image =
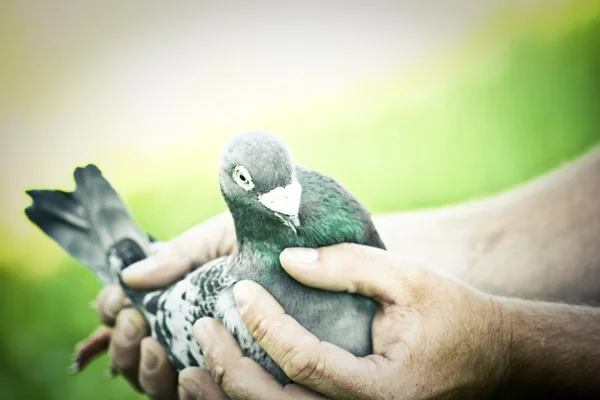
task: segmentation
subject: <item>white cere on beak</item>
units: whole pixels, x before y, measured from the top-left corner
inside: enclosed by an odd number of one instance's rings
[[[294,216],[298,214],[300,205],[302,188],[298,181],[294,179],[291,184],[290,184],[285,187],[278,187],[265,194],[259,194],[258,197],[259,201],[266,207],[275,212],[278,213],[290,216]]]

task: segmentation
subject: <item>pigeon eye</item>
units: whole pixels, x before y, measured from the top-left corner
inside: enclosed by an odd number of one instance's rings
[[[246,168],[242,166],[236,166],[233,173],[233,177],[236,183],[244,189],[248,191],[254,188],[254,184],[250,175]]]

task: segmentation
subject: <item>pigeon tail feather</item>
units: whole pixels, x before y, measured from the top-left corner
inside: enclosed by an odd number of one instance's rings
[[[146,257],[149,252],[151,239],[136,223],[123,202],[116,192],[94,164],[81,168],[77,168],[74,173],[76,188],[72,193],[56,190],[30,190],[26,192],[34,202],[25,209],[26,216],[36,225],[78,261],[92,270],[104,285],[121,282],[120,273],[122,269],[137,261]]]

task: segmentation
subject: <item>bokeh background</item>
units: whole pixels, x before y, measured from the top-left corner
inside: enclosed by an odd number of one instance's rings
[[[0,399],[137,398],[122,380],[104,376],[110,361],[104,356],[79,376],[66,375],[73,345],[97,325],[97,315],[88,305],[101,287],[95,278],[25,220],[22,210],[28,203],[24,188],[72,188],[72,168],[95,161],[121,193],[144,228],[164,240],[224,209],[217,183],[218,156],[222,145],[235,132],[259,127],[286,139],[298,162],[337,178],[375,213],[438,206],[497,193],[539,175],[579,155],[600,141],[600,1],[494,0],[327,2],[150,2],[0,1],[0,8]]]

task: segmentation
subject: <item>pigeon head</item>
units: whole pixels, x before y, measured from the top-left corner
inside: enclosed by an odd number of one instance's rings
[[[299,224],[298,214],[300,205],[302,187],[297,180],[290,150],[282,140],[268,133],[260,131],[248,131],[239,134],[230,139],[223,149],[220,164],[220,184],[223,195],[231,211],[242,210],[246,213],[259,213],[282,223],[295,232]]]

